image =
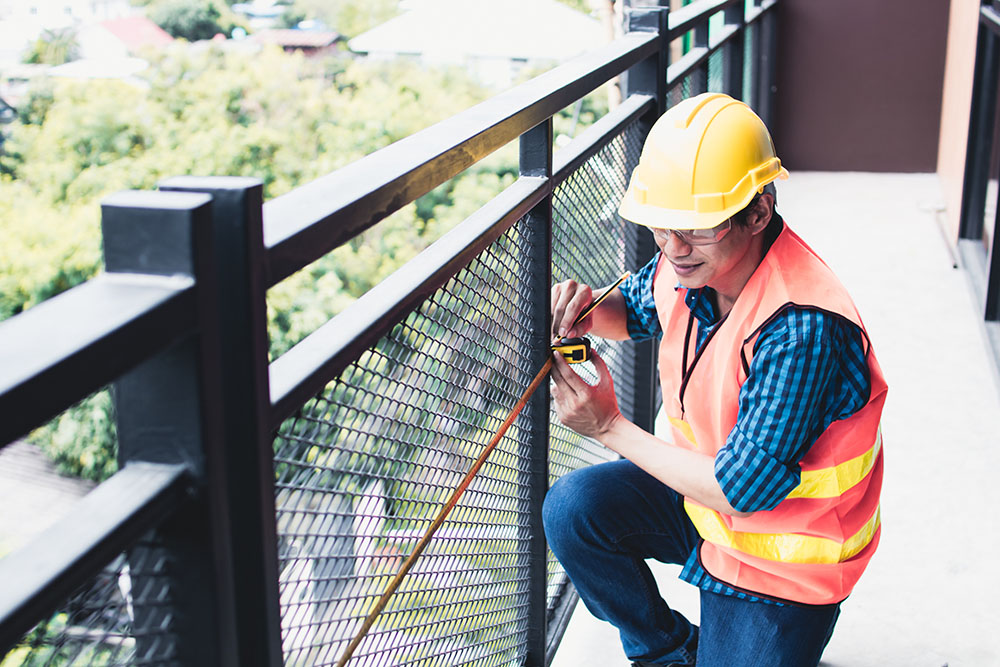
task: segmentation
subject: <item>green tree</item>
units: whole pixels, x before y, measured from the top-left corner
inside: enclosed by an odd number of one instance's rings
[[[193,41],[210,39],[219,33],[228,33],[227,26],[223,25],[223,12],[214,0],[157,0],[149,5],[148,12],[150,19],[174,37]]]
[[[44,30],[41,34],[32,44],[24,56],[23,62],[33,64],[61,65],[78,58],[80,49],[75,29],[71,28]]]
[[[322,21],[332,29],[349,38],[353,37],[391,19],[399,13],[399,0],[368,0],[364,3],[353,0],[294,0],[286,11],[289,16],[298,19],[314,19]]]
[[[265,182],[265,198],[275,197],[415,132],[483,99],[487,93],[459,70],[427,70],[412,64],[375,64],[349,61],[315,62],[271,48],[252,56],[212,49],[194,54],[180,44],[152,62],[144,88],[112,81],[46,83],[31,90],[29,110],[11,125],[0,164],[0,281],[0,319],[12,316],[94,275],[100,268],[99,200],[121,189],[152,189],[161,178],[182,174],[255,176]],[[424,248],[513,179],[513,157],[480,163],[425,199],[404,208],[372,230],[270,290],[268,297],[272,354],[278,356]],[[95,414],[107,414],[111,403],[102,400],[73,409],[71,417],[35,436],[66,469],[77,474],[100,477],[112,470],[104,464],[113,460],[113,436],[99,425]],[[93,434],[103,455],[73,450],[70,434],[74,418],[81,421],[81,433]]]

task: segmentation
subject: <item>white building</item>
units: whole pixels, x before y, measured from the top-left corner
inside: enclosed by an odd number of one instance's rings
[[[0,68],[18,63],[24,51],[45,30],[58,30],[132,15],[136,12],[128,0],[0,0]]]
[[[375,59],[413,57],[429,64],[452,64],[465,66],[484,83],[500,87],[508,86],[525,66],[550,66],[604,43],[600,22],[553,0],[411,0],[408,11],[348,41],[350,50]]]

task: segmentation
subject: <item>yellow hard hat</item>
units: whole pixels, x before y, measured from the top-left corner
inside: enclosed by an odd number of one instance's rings
[[[770,135],[762,120],[744,103],[721,93],[706,93],[687,99],[671,108],[655,122],[645,142],[638,165],[633,172],[628,189],[620,204],[619,213],[625,219],[647,227],[675,229],[706,229],[715,227],[743,209],[766,184],[789,175],[776,156]]]

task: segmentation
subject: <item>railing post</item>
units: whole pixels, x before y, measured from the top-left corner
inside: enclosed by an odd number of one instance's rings
[[[998,82],[1000,78],[1000,54],[997,47],[998,36],[980,19],[978,32],[969,127],[960,219],[959,238],[977,240],[983,239],[984,210],[990,166],[989,162],[995,129]]]
[[[229,509],[218,514],[217,532],[228,540],[227,548],[233,555],[230,575],[234,581],[231,603],[238,648],[237,665],[281,665],[283,661],[281,637],[272,435],[269,423],[268,352],[262,211],[262,184],[258,179],[231,177],[177,177],[159,183],[160,190],[210,193],[212,197],[212,226],[214,238],[213,268],[217,285],[216,306],[222,386],[221,411],[223,439],[216,467],[212,469],[213,487],[218,505]]]
[[[168,624],[177,641],[173,658],[179,665],[236,666],[236,639],[226,605],[233,584],[224,565],[229,556],[223,543],[216,539],[210,475],[212,453],[221,438],[221,380],[216,362],[218,341],[212,317],[214,290],[211,262],[210,196],[199,194],[142,192],[121,192],[102,202],[102,227],[107,274],[187,275],[196,279],[199,331],[121,377],[114,387],[119,440],[119,461],[122,468],[135,461],[186,464],[196,483],[191,501],[152,533],[151,546],[135,547],[128,556],[131,562],[166,562],[163,573],[144,575],[134,567],[130,578],[138,660],[156,660],[161,649],[141,631]],[[170,583],[166,600],[161,599],[164,575]]]
[[[708,91],[709,79],[709,60],[707,57],[704,62],[698,66],[690,76],[690,94],[694,96]],[[709,20],[703,20],[695,27],[692,48],[695,49],[708,49],[709,45]]]
[[[724,11],[724,21],[727,26],[734,25],[739,26],[730,41],[725,45],[724,52],[723,91],[736,99],[743,100],[743,94],[745,43],[745,5],[742,1],[727,7]]]
[[[776,79],[777,49],[777,13],[773,8],[765,11],[758,21],[759,27],[757,35],[760,45],[758,53],[759,59],[757,63],[756,98],[752,106],[768,128],[775,128],[774,118],[775,98],[777,92]],[[756,6],[763,6],[763,0],[754,0]]]
[[[661,36],[661,48],[655,57],[638,64],[627,72],[625,89],[626,95],[645,94],[654,96],[656,103],[653,111],[644,115],[639,121],[642,142],[656,120],[666,109],[666,75],[668,64],[668,7],[646,8],[632,8],[628,15],[628,31],[657,31]],[[654,430],[655,417],[659,406],[655,341],[650,340],[634,344],[633,375],[636,384],[634,414],[629,416],[632,421],[651,434]],[[628,223],[625,228],[626,240],[626,268],[634,271],[646,264],[656,252],[656,246],[651,233],[646,227]]]
[[[529,667],[545,667],[547,640],[547,544],[542,523],[542,506],[548,487],[548,458],[550,401],[549,382],[544,382],[533,394],[524,411],[528,424],[529,478],[528,557],[529,579],[528,637],[524,666]],[[544,364],[550,355],[551,335],[550,319],[552,198],[550,194],[532,209],[526,218],[530,301],[530,337],[528,366],[533,372]],[[553,128],[552,118],[548,119],[520,137],[520,172],[522,176],[552,178]]]

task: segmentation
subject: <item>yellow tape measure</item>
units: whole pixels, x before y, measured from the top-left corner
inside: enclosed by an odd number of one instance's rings
[[[568,363],[573,364],[589,361],[591,356],[591,344],[589,339],[585,337],[576,337],[572,338],[561,338],[552,344],[552,350],[560,353]],[[631,274],[626,271],[616,282],[609,287],[580,314],[574,322],[574,326],[586,317],[617,287]]]
[[[591,352],[591,344],[589,339],[585,337],[575,337],[573,338],[561,338],[552,348],[553,350],[559,352],[569,364],[583,363],[590,360]]]

